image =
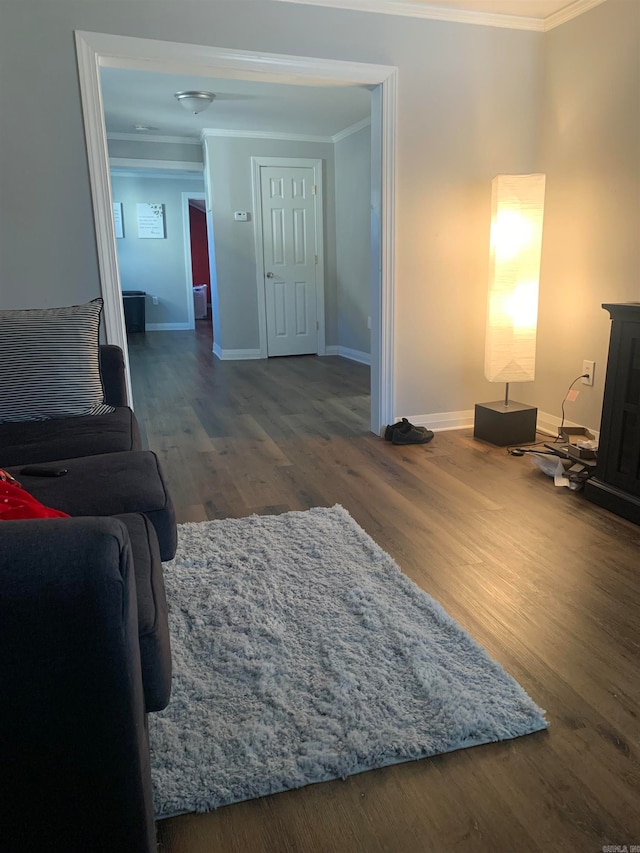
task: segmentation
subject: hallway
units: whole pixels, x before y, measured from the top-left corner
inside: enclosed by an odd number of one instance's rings
[[[180,522],[300,509],[324,502],[322,493],[311,486],[323,455],[314,461],[312,447],[319,451],[334,440],[371,436],[369,429],[369,367],[337,357],[302,356],[250,361],[221,361],[212,355],[209,324],[201,323],[194,332],[161,332],[130,336],[129,347],[135,407],[147,445],[158,453],[167,477]]]

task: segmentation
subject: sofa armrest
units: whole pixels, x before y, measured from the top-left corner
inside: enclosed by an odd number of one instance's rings
[[[105,395],[105,402],[110,405],[118,407],[128,406],[125,374],[124,355],[120,347],[114,345],[100,344],[99,357],[100,369]]]
[[[75,518],[0,522],[0,683],[4,692],[0,708],[0,770],[3,795],[0,837],[13,853],[52,848],[68,851],[125,851],[147,853],[156,849],[147,734],[140,666],[135,582],[130,541],[124,524],[112,518]]]

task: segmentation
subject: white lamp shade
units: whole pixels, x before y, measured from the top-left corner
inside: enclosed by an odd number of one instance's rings
[[[535,362],[539,280],[545,187],[545,174],[499,175],[492,180],[492,208],[489,283],[485,354],[485,376],[489,381],[505,383],[531,381],[535,378]]]

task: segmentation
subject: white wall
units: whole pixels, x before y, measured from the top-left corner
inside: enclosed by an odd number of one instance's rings
[[[243,49],[397,65],[399,70],[397,204],[396,360],[396,414],[466,410],[495,392],[483,378],[484,321],[488,258],[490,178],[500,171],[529,171],[537,167],[536,150],[544,34],[256,0],[195,2],[191,0],[130,0],[116,3],[79,0],[2,0],[0,7],[0,79],[21,85],[0,85],[0,198],[0,307],[15,307],[63,304],[90,299],[100,291],[73,35],[76,29]],[[584,15],[607,15],[611,0]],[[586,64],[594,46],[585,40]]]
[[[223,350],[260,350],[253,216],[251,156],[320,159],[324,161],[325,310],[327,344],[337,344],[337,297],[336,282],[334,144],[251,138],[209,136],[205,141],[210,178],[210,193],[215,241],[215,263],[218,299],[218,310],[214,310],[214,338]],[[248,222],[234,221],[235,210],[248,211],[251,215]]]
[[[567,419],[593,429],[599,429],[610,326],[609,314],[600,307],[603,302],[640,301],[640,4],[634,0],[609,0],[601,5],[545,35],[545,76],[539,169],[547,174],[536,376],[536,382],[518,389],[518,398],[560,418],[562,400],[570,382],[581,373],[583,358],[597,361],[594,387],[577,384],[580,394],[576,402],[566,404]]]
[[[336,142],[335,149],[336,260],[337,273],[338,327],[338,343],[340,347],[360,353],[370,354],[370,334],[367,323],[371,312],[370,297],[371,177],[371,127],[366,127]]]
[[[187,301],[190,296],[191,276],[187,287],[185,260],[185,237],[183,223],[182,192],[204,193],[203,179],[186,180],[139,177],[115,177],[111,178],[113,201],[123,203],[124,238],[117,240],[118,263],[122,290],[145,290],[149,295],[146,301],[146,325],[159,325],[167,327],[186,326],[188,322]],[[161,203],[165,205],[165,239],[138,238],[137,215],[136,203]],[[160,304],[152,305],[151,295],[157,296]]]

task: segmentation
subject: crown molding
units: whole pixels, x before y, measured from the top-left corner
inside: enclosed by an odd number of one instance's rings
[[[320,143],[327,143],[331,144],[333,140],[332,136],[309,135],[281,132],[262,131],[252,130],[243,130],[221,129],[217,128],[215,129],[202,129],[200,137],[201,141],[205,141],[207,138],[214,137],[258,138],[264,139],[296,141]]]
[[[562,10],[544,19],[544,30],[545,32],[555,28],[568,21],[588,11],[592,8],[599,5],[606,0],[577,0],[574,3]]]
[[[273,0],[273,2],[286,2],[384,14],[477,25],[544,32],[544,19],[483,12],[426,5],[422,5],[411,0]]]
[[[129,133],[107,132],[107,140],[121,141],[150,142],[157,143],[201,145],[199,138],[174,136],[161,136],[139,133]]]
[[[341,131],[335,134],[331,138],[332,143],[336,143],[353,134],[371,125],[371,119],[368,117],[347,127]]]
[[[116,133],[107,133],[107,139],[117,141],[152,142],[160,142],[164,143],[201,145],[204,140],[209,137],[229,137],[252,138],[323,143],[335,143],[360,130],[370,125],[371,121],[369,117],[347,127],[333,135],[309,135],[283,132],[250,130],[239,130],[216,128],[202,129],[199,140],[188,137],[152,136],[138,134]],[[169,163],[172,161],[161,161]],[[163,168],[170,168],[168,165]],[[181,164],[180,168],[185,168]]]
[[[417,3],[413,0],[273,0],[273,2],[286,2],[376,13],[486,26],[543,32],[550,30],[582,14],[606,0],[578,0],[562,10],[546,18],[529,17],[450,8]]]

